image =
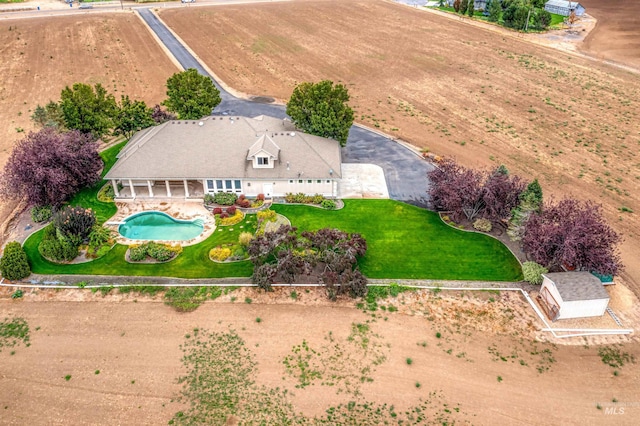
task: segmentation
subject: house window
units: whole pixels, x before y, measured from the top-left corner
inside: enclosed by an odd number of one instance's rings
[[[237,193],[242,192],[241,181],[239,180],[234,180],[235,190]]]
[[[321,183],[322,183],[320,179],[318,179],[316,183],[320,184]]]
[[[225,189],[227,192],[231,192],[233,188],[232,185],[232,180],[225,180]]]
[[[216,190],[218,191],[222,191],[223,189],[223,185],[222,180],[216,180]]]
[[[303,182],[302,178],[301,180],[300,178],[298,181],[299,184],[302,184]]]
[[[210,190],[214,190],[214,181],[212,180],[207,180],[207,189]]]
[[[257,164],[260,165],[269,165],[269,158],[267,157],[257,157]]]
[[[331,181],[330,180],[326,180],[326,182],[328,185]]]
[[[311,184],[312,182],[312,180],[310,179],[306,181],[308,182],[306,183]]]
[[[289,180],[289,184],[293,184],[294,182],[294,180]]]

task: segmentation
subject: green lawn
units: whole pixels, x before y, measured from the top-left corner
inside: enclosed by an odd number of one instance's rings
[[[436,213],[392,200],[345,200],[345,209],[331,211],[300,205],[275,205],[273,209],[287,217],[299,231],[333,227],[349,232],[358,232],[367,240],[368,250],[360,265],[364,275],[373,278],[408,278],[513,281],[523,278],[519,263],[506,247],[494,239],[481,234],[458,231],[442,223]],[[197,245],[186,247],[174,261],[162,264],[129,264],[124,259],[127,246],[117,245],[104,257],[84,264],[60,265],[49,262],[40,256],[38,249],[42,236],[42,230],[29,237],[24,245],[34,273],[47,274],[119,275],[138,276],[159,276],[189,278],[249,277],[253,268],[249,261],[225,264],[215,263],[209,260],[208,253],[214,246],[236,241],[241,231],[255,232],[256,215],[248,215],[243,222],[231,227],[219,227],[208,239]],[[96,195],[106,181],[102,180],[93,187],[82,190],[68,204],[93,208],[100,223],[105,223],[116,211],[115,203],[98,202]],[[100,153],[105,165],[102,176],[114,165],[117,154],[126,142],[124,142]]]
[[[288,217],[299,230],[314,230],[326,227],[334,227],[349,232],[360,232],[368,242],[368,251],[360,266],[364,274],[372,278],[417,278],[508,281],[522,279],[521,269],[517,261],[501,243],[484,235],[458,231],[442,223],[436,213],[391,200],[346,200],[344,209],[337,211],[328,211],[306,206],[276,205],[273,209]],[[250,215],[245,220],[243,230],[238,225],[230,228],[220,226],[210,238],[197,245],[186,247],[176,260],[165,264],[130,264],[124,261],[126,246],[118,245],[104,257],[89,263],[73,265],[57,265],[44,260],[39,254],[37,248],[41,238],[40,231],[26,241],[24,246],[32,265],[33,272],[43,274],[83,274],[108,275],[163,276],[189,278],[211,278],[249,276],[251,272],[251,265],[249,261],[227,264],[215,264],[208,259],[208,251],[219,244],[236,241],[240,231],[255,229],[255,215]]]
[[[274,210],[288,217],[299,230],[315,230],[325,227],[334,227],[349,232],[358,232],[366,239],[368,246],[367,253],[360,263],[363,273],[370,278],[407,278],[514,281],[522,278],[521,266],[504,244],[488,236],[456,230],[444,224],[436,213],[392,200],[345,200],[345,208],[337,211],[320,210],[312,207],[288,205],[274,205]]]
[[[93,186],[82,190],[78,193],[69,201],[69,205],[74,206],[78,205],[86,208],[90,208],[95,212],[97,220],[101,224],[105,222],[118,211],[114,202],[108,203],[102,202],[97,199],[97,193],[107,181],[101,180]],[[117,160],[116,156],[126,143],[125,141],[110,148],[100,153],[100,155],[105,165],[102,172],[103,177]]]

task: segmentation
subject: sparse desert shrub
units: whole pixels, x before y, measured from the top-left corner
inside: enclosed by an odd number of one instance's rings
[[[51,206],[45,205],[47,206],[34,206],[30,212],[32,220],[36,223],[40,223],[48,221],[52,215],[52,210]]]
[[[5,278],[9,280],[19,280],[28,276],[31,274],[30,268],[26,254],[20,243],[14,241],[7,244],[4,250],[3,256],[0,259],[0,271]]]
[[[473,224],[473,228],[479,231],[484,232],[490,232],[492,228],[492,226],[491,222],[487,219],[481,218],[482,219],[477,219]]]
[[[532,284],[538,285],[542,284],[543,280],[542,274],[543,274],[548,272],[547,268],[537,263],[532,261],[528,261],[523,263],[522,267],[523,271],[524,280]]]

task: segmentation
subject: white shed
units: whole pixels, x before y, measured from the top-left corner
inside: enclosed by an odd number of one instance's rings
[[[589,272],[562,272],[543,274],[543,281],[538,298],[548,317],[552,320],[598,316],[602,316],[606,311],[610,297],[599,279]]]
[[[551,13],[560,15],[565,16],[569,16],[573,10],[576,16],[582,16],[586,11],[584,7],[579,3],[575,1],[563,0],[550,0],[545,3],[545,10]]]

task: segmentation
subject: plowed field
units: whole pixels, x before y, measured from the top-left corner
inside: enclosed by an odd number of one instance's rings
[[[36,105],[59,99],[61,90],[66,86],[79,82],[90,84],[100,83],[118,98],[125,94],[136,99],[141,99],[152,105],[164,99],[166,79],[177,70],[136,16],[130,13],[116,13],[96,15],[70,16],[12,20],[3,21],[0,26],[0,121],[3,125],[0,131],[0,167],[4,166],[14,144],[33,128],[30,117]],[[0,200],[0,223],[4,220],[11,210],[6,201]]]
[[[639,109],[640,75],[530,43],[518,37],[499,34],[405,6],[383,1],[343,0],[178,9],[162,11],[161,16],[226,84],[245,93],[287,99],[297,82],[327,79],[345,83],[349,89],[358,121],[440,154],[453,156],[468,166],[489,167],[504,163],[513,173],[540,180],[547,196],[561,197],[568,194],[603,202],[609,220],[624,235],[623,258],[627,267],[627,276],[638,292],[640,265],[635,259],[640,250],[640,162],[637,156],[640,139]]]

